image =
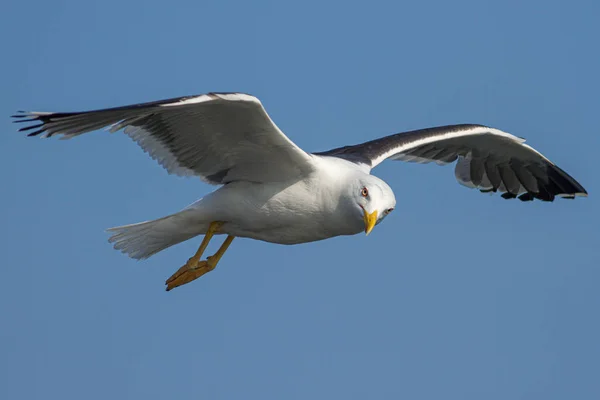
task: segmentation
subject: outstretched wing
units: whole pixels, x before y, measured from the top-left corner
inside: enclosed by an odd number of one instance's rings
[[[121,129],[172,174],[187,176],[195,175],[212,184],[223,184],[238,180],[261,182],[286,180],[295,177],[300,177],[312,170],[311,156],[302,150],[286,137],[270,118],[258,99],[250,95],[238,93],[211,93],[93,111],[68,113],[24,112],[13,116],[17,122],[24,122],[33,124],[19,130],[24,131],[32,130],[28,136],[34,136],[44,133],[44,137],[59,135],[66,139],[106,127],[114,133]]]
[[[500,130],[480,125],[466,125],[436,127],[396,134],[357,145],[344,147],[316,154],[340,157],[372,169],[386,159],[423,163],[434,162],[443,165],[458,160],[455,170],[457,181],[468,187],[477,188],[483,192],[497,191],[504,192],[503,198],[514,198],[518,196],[523,201],[538,199],[552,202],[556,196],[568,198],[587,195],[586,191],[578,182],[540,153],[524,143],[524,139],[516,137]]]

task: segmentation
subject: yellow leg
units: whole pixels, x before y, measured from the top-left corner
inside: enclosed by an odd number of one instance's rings
[[[213,270],[233,240],[234,236],[229,235],[216,253],[212,256],[207,257],[207,261],[197,261],[196,264],[191,266],[185,265],[166,281],[167,286],[166,290],[169,291],[176,287],[183,285],[192,281]],[[198,253],[202,254],[199,249]],[[194,255],[190,260],[194,259]]]
[[[228,236],[219,249],[216,253],[212,256],[207,257],[207,264],[208,264],[213,267],[210,270],[214,269],[232,242],[235,237],[230,235],[228,235]]]
[[[200,260],[210,241],[214,235],[223,224],[223,222],[212,222],[209,227],[196,253],[187,261],[185,265],[180,268],[166,281],[166,284],[169,284],[182,275],[186,272],[196,267],[200,261]]]

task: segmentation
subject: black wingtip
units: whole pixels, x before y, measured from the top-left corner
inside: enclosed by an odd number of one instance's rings
[[[15,123],[23,123],[39,121],[40,119],[36,117],[37,118],[22,119],[18,119],[11,122]]]
[[[31,137],[39,135],[39,134],[44,132],[46,130],[43,128],[38,130],[37,130],[28,134],[27,133],[27,137]]]
[[[18,130],[19,132],[26,131],[37,128],[41,127],[45,124],[43,123],[38,124],[29,126],[23,127]]]
[[[33,123],[32,125],[24,126],[19,129],[18,128],[18,132],[24,132],[34,130],[33,132],[29,132],[26,137],[36,136],[46,131],[45,125],[47,121],[44,115],[36,115],[36,114],[24,111],[17,111],[18,114],[11,115],[12,118],[16,118],[11,122],[16,123]]]
[[[528,201],[533,201],[535,197],[534,197],[533,193],[530,192],[526,192],[518,197],[519,199],[520,200],[525,202]]]

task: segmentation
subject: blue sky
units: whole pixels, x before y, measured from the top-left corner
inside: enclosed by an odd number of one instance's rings
[[[217,399],[396,398],[425,399],[599,399],[600,222],[597,156],[600,140],[597,118],[600,68],[598,2],[588,1],[279,2],[275,1],[95,2],[33,0],[4,4],[0,22],[2,109],[0,144],[3,189],[0,198],[2,258],[0,304],[0,397],[8,399],[205,398]],[[195,252],[199,237],[142,262],[136,262],[111,249],[104,228],[151,219],[173,212],[215,189],[198,181],[170,176],[126,137],[99,132],[70,141],[29,139],[17,133],[8,116],[16,110],[76,111],[147,101],[210,91],[244,91],[258,96],[278,125],[300,146],[312,152],[411,129],[463,122],[488,124],[522,137],[583,183],[591,197],[552,203],[508,201],[464,188],[455,183],[452,168],[387,162],[373,171],[395,190],[398,209],[368,237],[361,235],[290,247],[247,240],[235,240],[216,271],[191,284],[166,294],[162,283]]]

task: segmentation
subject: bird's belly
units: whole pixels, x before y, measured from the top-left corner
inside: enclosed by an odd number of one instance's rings
[[[327,219],[313,214],[309,215],[304,215],[300,213],[288,213],[282,214],[269,213],[261,215],[253,221],[246,220],[242,223],[235,221],[228,222],[220,229],[224,232],[234,236],[245,237],[268,242],[282,244],[296,244],[317,241],[341,235],[348,235],[357,233],[359,232],[354,230],[342,229],[337,225]]]
[[[317,230],[307,229],[307,225],[296,225],[298,224],[284,226],[270,227],[256,230],[246,227],[242,227],[233,223],[226,223],[222,228],[222,232],[239,237],[245,237],[272,243],[292,245],[293,244],[307,243],[326,239],[344,234],[353,234],[351,233],[344,233],[338,234],[321,230]]]
[[[215,196],[214,201],[219,204],[220,215],[225,223],[220,229],[221,233],[281,244],[296,244],[316,241],[342,235],[350,235],[358,233],[365,228],[361,220],[351,222],[337,212],[336,204],[328,204],[322,201],[309,189],[303,192],[304,188],[302,184],[286,186],[280,190],[269,192],[259,185],[240,184],[226,188],[223,192],[237,192],[223,196]]]
[[[262,208],[247,211],[241,219],[231,219],[222,227],[222,231],[235,236],[244,237],[280,244],[296,244],[317,241],[341,235],[349,235],[357,233],[362,229],[350,229],[344,224],[340,224],[335,216],[325,210],[307,206],[305,203],[303,207],[296,207],[296,204],[272,204],[266,203]]]

